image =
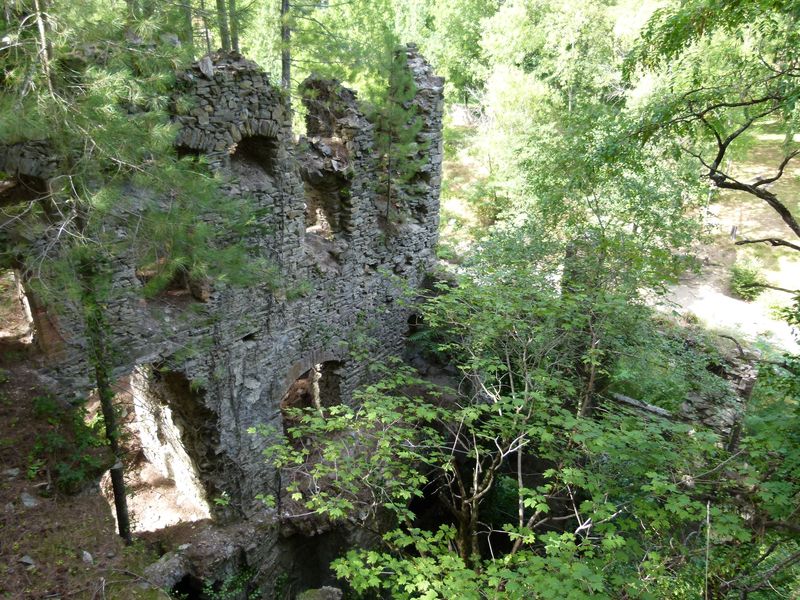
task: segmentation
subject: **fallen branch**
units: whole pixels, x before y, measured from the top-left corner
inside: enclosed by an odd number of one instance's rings
[[[724,334],[716,334],[721,338],[728,339],[734,342],[741,358],[746,358],[747,356],[741,344],[737,339],[732,336]]]
[[[615,401],[652,414],[668,419],[678,419],[680,418],[665,409],[618,393],[611,393],[611,398]]]

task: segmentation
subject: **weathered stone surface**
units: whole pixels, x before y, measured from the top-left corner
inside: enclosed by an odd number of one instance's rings
[[[340,589],[328,586],[323,586],[322,588],[307,590],[297,596],[297,600],[341,600],[343,596],[342,590]]]
[[[354,389],[367,380],[369,364],[401,349],[408,326],[409,309],[399,302],[404,286],[418,287],[433,261],[438,228],[443,83],[411,46],[405,54],[418,87],[416,99],[427,147],[414,157],[421,165],[417,176],[397,189],[394,210],[403,215],[402,227],[386,228],[374,142],[376,130],[363,113],[355,94],[335,82],[313,79],[306,83],[320,95],[307,103],[309,137],[296,146],[282,96],[255,64],[234,53],[207,56],[177,79],[185,113],[173,117],[179,128],[175,144],[181,154],[205,156],[211,168],[223,181],[224,194],[250,203],[261,229],[269,234],[229,241],[246,245],[252,255],[272,265],[276,278],[239,288],[191,280],[183,293],[144,301],[136,264],[123,255],[114,266],[113,290],[106,309],[119,381],[134,381],[131,391],[148,461],[200,499],[226,498],[225,515],[258,519],[264,509],[256,494],[275,491],[275,471],[260,454],[267,441],[249,434],[248,428],[264,423],[282,429],[281,403],[298,380],[304,378],[330,402],[348,402]],[[271,515],[269,525],[259,528],[248,520],[237,530],[195,541],[180,554],[170,555],[148,570],[147,577],[168,588],[187,576],[203,579],[255,564],[267,583],[279,572],[294,572],[298,581],[309,580],[295,591],[332,582],[299,572],[323,569],[351,535],[315,526],[288,532],[279,515]],[[68,306],[56,313],[36,304],[52,330],[44,342],[59,395],[84,396],[92,385],[80,312]],[[45,142],[0,148],[0,169],[15,177],[35,178],[44,185],[58,173],[60,161]],[[306,544],[309,533],[332,537],[333,545]],[[114,226],[120,240],[131,234],[136,220]],[[295,564],[293,557],[313,553],[320,565]],[[128,196],[146,198],[149,191],[130,187]]]
[[[40,502],[35,497],[31,495],[26,492],[22,492],[20,496],[20,500],[25,508],[34,508],[38,506]]]
[[[416,102],[423,124],[420,134],[431,144],[419,154],[420,173],[398,191],[396,210],[405,216],[403,225],[390,230],[381,224],[384,208],[379,197],[373,125],[365,116],[354,93],[331,81],[309,80],[323,101],[308,101],[308,139],[296,146],[282,96],[255,64],[234,53],[210,55],[176,79],[186,112],[173,118],[180,127],[175,144],[181,153],[206,156],[211,168],[224,180],[224,193],[249,202],[265,235],[229,241],[246,245],[252,255],[274,266],[275,280],[237,289],[201,281],[188,282],[191,292],[144,301],[135,264],[123,255],[114,266],[112,300],[106,305],[112,345],[121,361],[116,376],[127,377],[133,370],[159,374],[155,381],[134,392],[158,387],[158,401],[143,397],[136,410],[163,406],[159,418],[171,420],[149,430],[170,432],[170,443],[151,451],[164,454],[151,460],[166,465],[177,456],[189,457],[172,475],[197,482],[208,499],[224,494],[231,500],[225,511],[247,515],[261,505],[254,498],[274,483],[274,470],[260,455],[266,441],[247,433],[248,428],[260,424],[281,425],[281,399],[298,377],[323,363],[335,374],[338,401],[348,401],[354,388],[367,379],[368,360],[352,358],[352,349],[377,361],[401,347],[407,328],[408,310],[398,302],[403,286],[417,287],[433,261],[438,225],[443,83],[411,46],[406,57],[418,87]],[[85,395],[92,382],[79,310],[46,313],[54,332],[51,377],[58,382],[59,395]],[[46,142],[0,149],[0,168],[11,173],[48,180],[58,171],[59,159],[50,156]],[[151,192],[130,187],[130,198],[145,197]],[[120,238],[129,235],[125,222],[114,225]]]

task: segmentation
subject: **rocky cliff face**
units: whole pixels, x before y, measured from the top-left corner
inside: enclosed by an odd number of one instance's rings
[[[378,158],[374,150],[374,127],[365,116],[354,93],[331,81],[308,80],[308,137],[296,145],[281,95],[258,66],[236,54],[207,56],[178,78],[181,105],[192,107],[173,118],[180,127],[176,142],[178,153],[203,156],[224,181],[224,194],[251,202],[267,235],[241,240],[255,256],[267,260],[279,274],[280,285],[257,282],[247,288],[212,287],[203,282],[192,282],[192,295],[142,300],[140,272],[123,258],[115,265],[113,302],[107,307],[114,346],[122,360],[117,372],[121,378],[135,372],[132,394],[151,463],[162,467],[166,475],[193,483],[208,499],[226,493],[231,508],[247,515],[256,505],[255,496],[274,483],[274,471],[260,456],[264,441],[247,433],[249,426],[281,423],[281,406],[348,401],[353,390],[368,377],[363,343],[369,344],[369,362],[398,350],[407,330],[408,311],[398,303],[402,286],[416,287],[432,263],[437,236],[441,157],[442,82],[411,46],[407,49],[407,59],[418,88],[415,103],[423,123],[418,139],[426,142],[417,175],[403,185],[395,200],[398,218],[390,227],[382,218],[387,200],[379,192]],[[79,317],[69,310],[40,316],[37,332],[52,365],[50,373],[60,389],[85,394],[90,384]],[[48,179],[58,172],[58,159],[42,150],[42,143],[2,148],[0,163],[8,174],[46,189]]]

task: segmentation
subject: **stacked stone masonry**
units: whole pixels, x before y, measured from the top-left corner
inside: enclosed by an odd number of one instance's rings
[[[374,128],[364,114],[354,93],[329,80],[309,79],[305,88],[317,90],[307,101],[308,136],[295,143],[284,99],[258,66],[236,54],[208,55],[179,77],[175,106],[190,106],[173,118],[180,127],[176,142],[179,154],[205,156],[213,170],[223,177],[225,194],[253,202],[268,235],[240,241],[279,270],[280,286],[257,282],[245,289],[219,286],[192,291],[198,299],[165,297],[144,301],[135,265],[121,258],[114,268],[114,298],[107,309],[114,347],[121,358],[117,375],[122,378],[136,371],[137,410],[154,411],[160,402],[178,421],[169,428],[180,433],[197,477],[209,500],[225,492],[232,505],[246,514],[258,507],[256,496],[274,485],[274,470],[260,455],[264,440],[249,434],[247,428],[261,424],[281,426],[281,400],[295,381],[318,365],[334,365],[337,394],[344,402],[367,377],[367,360],[354,358],[353,350],[369,350],[371,363],[400,349],[407,329],[408,310],[399,302],[404,286],[417,287],[436,257],[442,142],[443,83],[412,46],[405,52],[419,91],[413,101],[424,124],[418,138],[426,143],[419,174],[400,193],[402,219],[390,228],[380,221],[384,208],[378,190],[380,160],[374,150]],[[59,389],[86,395],[91,385],[79,312],[67,310],[51,315],[60,342],[45,344]],[[58,162],[46,152],[46,143],[2,148],[0,165],[10,176],[46,181],[58,173]]]

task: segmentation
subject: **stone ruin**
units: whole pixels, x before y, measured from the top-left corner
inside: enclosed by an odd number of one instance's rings
[[[246,288],[213,287],[191,281],[191,294],[142,299],[142,277],[134,265],[122,259],[114,267],[114,297],[108,307],[112,344],[123,361],[116,373],[132,397],[143,449],[148,461],[194,496],[209,501],[224,494],[229,503],[225,510],[240,517],[258,513],[257,494],[274,491],[275,471],[261,456],[264,440],[247,433],[249,427],[261,424],[281,426],[284,407],[347,402],[355,388],[368,379],[368,365],[402,349],[411,311],[401,301],[404,286],[418,287],[435,260],[441,183],[443,84],[412,45],[405,52],[418,90],[413,101],[422,120],[418,173],[397,188],[392,207],[395,220],[386,220],[388,199],[381,196],[379,157],[374,149],[375,129],[353,93],[333,81],[312,78],[306,81],[307,136],[296,144],[283,98],[258,66],[236,54],[209,55],[178,76],[179,93],[190,98],[191,110],[173,117],[179,128],[175,145],[180,155],[205,156],[212,171],[222,174],[224,194],[252,202],[268,235],[239,241],[278,270],[280,288],[257,282]],[[49,376],[63,396],[65,390],[86,396],[91,385],[81,322],[74,310],[53,311],[37,300],[31,285],[25,285],[36,339],[47,358]],[[0,191],[0,205],[42,196],[60,168],[44,141],[0,148],[0,168],[9,178]],[[369,360],[352,351],[365,342],[369,344]]]

